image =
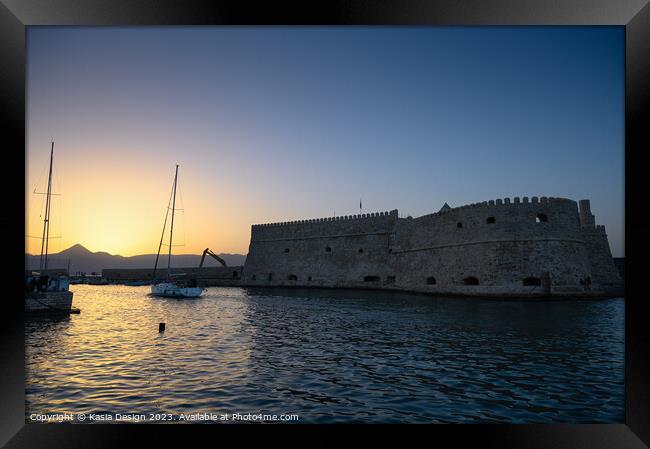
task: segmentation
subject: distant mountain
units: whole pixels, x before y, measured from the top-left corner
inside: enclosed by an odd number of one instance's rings
[[[70,273],[84,272],[89,273],[95,272],[100,274],[103,269],[114,268],[153,268],[156,254],[149,254],[126,257],[118,255],[112,255],[106,252],[92,252],[78,243],[60,252],[48,256],[48,268],[67,268],[70,264]],[[187,254],[183,255],[172,255],[172,267],[198,267],[202,255]],[[219,256],[224,259],[228,266],[239,266],[244,264],[246,255],[221,253]],[[39,267],[40,255],[25,254],[26,269],[35,269]],[[216,260],[206,255],[204,266],[221,266]],[[161,254],[158,264],[159,267],[166,267],[167,257]]]

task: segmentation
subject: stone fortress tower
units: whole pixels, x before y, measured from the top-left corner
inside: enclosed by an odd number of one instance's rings
[[[596,296],[622,294],[623,283],[613,262],[604,226],[597,226],[588,200],[575,201],[563,198],[515,197],[512,203],[509,198],[486,201],[452,208],[445,204],[438,212],[415,218],[399,218],[397,211],[256,225],[252,225],[249,251],[242,275],[242,283],[253,286],[286,286],[390,289],[450,295],[530,297],[541,296]]]

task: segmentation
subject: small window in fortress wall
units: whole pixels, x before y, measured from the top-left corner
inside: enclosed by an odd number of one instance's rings
[[[329,246],[325,248],[326,253],[327,252],[331,252],[331,250],[332,252],[331,247],[329,247]]]
[[[256,275],[252,275],[251,280],[256,280]]]
[[[312,281],[312,276],[308,276],[308,281]]]
[[[394,284],[396,280],[396,276],[387,276],[386,282],[388,283],[386,284]]]
[[[538,223],[543,222],[547,222],[548,220],[548,219],[547,215],[540,213],[541,214],[537,214],[536,218],[536,222]]]
[[[486,221],[487,224],[494,224],[495,222],[495,217],[488,217]]]
[[[364,277],[364,282],[376,282],[380,280],[380,277],[378,276],[373,276],[369,275]]]
[[[289,253],[290,252],[289,248],[285,248],[284,251],[285,253]]]
[[[464,285],[479,285],[479,282],[477,278],[475,277],[468,277],[464,279],[463,280]]]
[[[298,280],[297,276],[293,274],[290,274],[287,279],[293,281],[294,281]]]
[[[540,278],[532,277],[528,277],[524,279],[523,280],[523,285],[526,286],[541,286],[541,280]]]
[[[463,226],[462,222],[458,222],[457,224],[457,228],[462,228]]]
[[[436,280],[435,277],[429,277],[426,279],[426,283],[429,285],[434,285],[436,284]]]
[[[273,279],[273,273],[269,273],[268,278],[269,281],[272,281]]]
[[[360,254],[364,252],[363,248],[360,248],[358,251],[359,255]]]

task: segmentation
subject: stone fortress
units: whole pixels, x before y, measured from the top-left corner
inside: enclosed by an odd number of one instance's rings
[[[596,225],[588,200],[575,201],[563,198],[545,197],[516,197],[487,201],[451,208],[446,203],[438,212],[415,218],[400,218],[397,211],[253,225],[249,250],[242,274],[241,284],[252,286],[281,286],[391,289],[449,295],[529,297],[622,295],[623,283],[613,261],[604,226]]]

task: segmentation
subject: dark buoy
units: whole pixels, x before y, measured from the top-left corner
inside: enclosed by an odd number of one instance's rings
[[[165,323],[163,322],[164,323],[159,323],[159,333],[165,331]]]

